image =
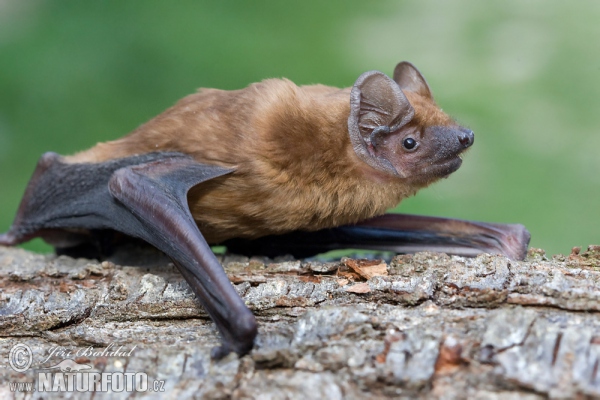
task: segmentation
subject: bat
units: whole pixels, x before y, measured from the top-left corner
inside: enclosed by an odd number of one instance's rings
[[[60,253],[104,254],[122,238],[139,238],[169,255],[218,328],[222,341],[211,355],[217,359],[233,351],[242,356],[251,350],[257,333],[256,319],[236,292],[209,246],[223,243],[231,251],[247,254],[260,253],[271,256],[284,252],[303,257],[331,249],[348,247],[408,252],[431,250],[469,256],[484,252],[499,253],[516,260],[525,257],[530,235],[523,225],[496,224],[409,215],[384,213],[421,188],[450,175],[462,165],[462,153],[474,143],[474,132],[457,124],[436,105],[427,82],[413,64],[401,61],[394,70],[393,79],[378,70],[362,73],[351,88],[342,89],[320,85],[298,86],[286,79],[268,79],[240,90],[226,91],[205,88],[180,100],[175,105],[121,139],[98,144],[87,150],[67,157],[49,152],[42,156],[27,187],[10,230],[0,236],[0,245],[12,246],[40,236]]]

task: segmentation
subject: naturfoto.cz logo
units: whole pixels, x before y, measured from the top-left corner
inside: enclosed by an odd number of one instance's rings
[[[144,392],[148,391],[159,392],[164,392],[164,381],[150,379],[145,372],[94,372],[91,365],[78,362],[71,358],[66,358],[54,365],[46,367],[38,366],[32,370],[33,354],[30,347],[20,342],[11,348],[8,359],[10,368],[17,372],[23,373],[31,369],[34,373],[34,381],[24,382],[10,382],[10,388],[11,392]],[[110,345],[106,349],[100,350],[89,348],[73,353],[63,348],[52,348],[43,363],[47,362],[52,355],[70,356],[77,355],[130,356],[133,349],[128,352],[122,350],[122,346],[118,348]]]

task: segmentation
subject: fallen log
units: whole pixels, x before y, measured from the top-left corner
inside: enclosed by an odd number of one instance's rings
[[[531,249],[527,260],[519,263],[501,256],[483,255],[472,259],[429,253],[396,256],[388,262],[347,259],[331,262],[286,259],[274,260],[225,255],[220,259],[237,290],[258,318],[260,329],[253,352],[239,359],[234,353],[219,361],[210,360],[210,349],[219,343],[216,329],[175,267],[156,250],[126,248],[107,261],[40,255],[18,249],[0,248],[0,353],[3,357],[0,398],[29,396],[33,393],[13,393],[10,382],[36,382],[36,372],[70,359],[97,372],[143,372],[153,381],[162,382],[164,393],[138,392],[136,398],[288,398],[292,399],[319,398],[338,399],[403,397],[410,398],[549,398],[600,397],[600,246],[590,246],[587,251],[549,258],[541,250]],[[20,345],[31,350],[32,366],[19,373],[10,363],[11,350]],[[130,392],[73,392],[69,398],[129,398]]]

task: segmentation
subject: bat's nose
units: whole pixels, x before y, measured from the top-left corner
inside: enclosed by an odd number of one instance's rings
[[[470,130],[465,128],[460,128],[460,132],[458,136],[458,139],[460,143],[464,148],[468,148],[469,147],[473,144],[474,140],[474,135],[473,131]]]

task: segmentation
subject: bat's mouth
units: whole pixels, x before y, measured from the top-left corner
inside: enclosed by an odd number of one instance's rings
[[[454,172],[459,169],[462,164],[462,159],[460,156],[456,156],[456,157],[437,165],[432,166],[432,175],[436,175],[441,178],[445,178]]]
[[[441,168],[447,171],[444,175],[444,178],[448,176],[452,173],[459,169],[462,164],[462,159],[461,155],[460,155],[455,158],[445,163]]]
[[[414,181],[425,183],[429,183],[439,179],[446,178],[454,172],[459,169],[462,163],[462,158],[458,155],[450,159],[443,160],[437,163],[428,165],[423,168],[420,174],[414,177]]]

